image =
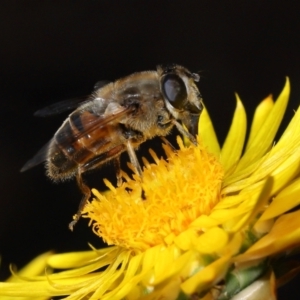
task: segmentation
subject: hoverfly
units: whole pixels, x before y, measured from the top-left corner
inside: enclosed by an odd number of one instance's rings
[[[69,226],[71,230],[80,217],[83,209],[91,194],[89,187],[82,181],[82,173],[101,167],[106,161],[114,161],[118,183],[121,184],[120,154],[127,151],[131,162],[138,174],[142,177],[142,171],[134,150],[142,143],[157,136],[164,138],[174,126],[194,144],[197,144],[196,139],[199,118],[203,107],[201,95],[195,83],[201,77],[196,73],[192,73],[183,66],[172,64],[165,66],[158,66],[156,71],[147,71],[135,73],[111,83],[99,87],[71,113],[56,132],[51,140],[30,160],[24,166],[20,171],[25,171],[36,165],[45,161],[46,163],[47,176],[56,181],[62,181],[76,176],[78,185],[84,195],[77,213]],[[73,107],[66,102],[60,102],[38,111],[38,115],[43,116]]]

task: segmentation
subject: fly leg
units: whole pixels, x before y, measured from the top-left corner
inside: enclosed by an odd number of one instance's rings
[[[128,154],[131,162],[139,176],[140,176],[141,182],[143,181],[142,178],[142,170],[137,158],[133,147],[129,140],[128,140],[126,144]],[[144,200],[146,200],[146,198],[144,189],[142,189],[141,194],[141,198]]]
[[[127,152],[129,156],[131,164],[132,164],[140,178],[142,183],[142,169],[139,163],[134,150],[131,140],[136,142],[140,142],[141,143],[144,139],[143,135],[141,132],[133,130],[129,128],[124,127],[123,130],[123,134],[127,141],[125,142]],[[146,199],[145,192],[142,188],[141,194],[141,198],[144,200]]]
[[[175,147],[163,136],[160,136],[161,140],[168,146],[169,146],[169,148],[173,150],[175,153],[177,151]]]
[[[77,223],[81,216],[84,208],[91,196],[91,191],[89,187],[85,184],[83,180],[82,175],[86,171],[98,168],[103,165],[104,162],[109,160],[109,158],[114,156],[117,154],[122,153],[125,149],[125,145],[120,145],[111,149],[107,152],[95,157],[91,160],[85,164],[80,166],[78,174],[76,175],[77,183],[83,195],[79,205],[78,210],[73,220],[69,225],[70,230],[73,230],[74,225]],[[117,175],[118,185],[122,180],[121,176],[121,172],[119,158],[115,158],[114,161],[117,168]]]
[[[142,170],[139,163],[137,158],[133,147],[132,142],[138,143],[139,144],[144,141],[144,139],[143,134],[139,131],[134,130],[123,125],[119,125],[124,127],[123,128],[122,133],[125,139],[125,143],[124,144],[125,146],[131,162],[136,171],[139,175],[141,178],[142,176]]]
[[[126,142],[126,146],[127,150],[130,160],[130,161],[136,170],[139,176],[142,178],[142,170],[137,158],[133,147],[130,141],[129,140]]]
[[[137,158],[133,147],[131,143],[129,138],[135,137],[138,135],[133,131],[129,130],[125,133],[129,135],[129,137],[125,145],[123,144],[111,149],[111,150],[96,157],[84,165],[80,167],[79,171],[76,177],[78,185],[83,194],[83,198],[81,200],[79,205],[78,210],[73,220],[69,225],[71,231],[80,218],[85,205],[86,205],[91,196],[91,191],[89,187],[83,182],[82,175],[85,171],[94,169],[101,166],[104,162],[109,160],[110,157],[115,157],[113,161],[116,168],[117,182],[118,186],[120,186],[122,182],[120,163],[119,157],[116,157],[116,154],[120,154],[126,149],[128,153],[131,162],[141,179],[142,177],[142,170]],[[145,199],[145,194],[143,189],[142,192],[142,198]]]
[[[80,171],[76,176],[77,183],[80,189],[83,194],[83,196],[80,202],[77,213],[75,215],[72,222],[69,223],[69,228],[72,232],[73,230],[73,228],[80,218],[82,214],[82,212],[87,202],[91,196],[91,191],[89,187],[84,183],[82,178],[82,174]]]
[[[117,158],[113,159],[114,166],[116,171],[117,185],[119,188],[122,184],[122,179],[121,170],[120,157],[115,157]]]
[[[196,138],[190,133],[185,129],[184,128],[180,123],[175,120],[172,120],[172,122],[176,127],[180,133],[188,138],[193,144],[197,146],[198,144]]]

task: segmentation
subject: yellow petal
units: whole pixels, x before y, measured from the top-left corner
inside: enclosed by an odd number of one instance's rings
[[[259,240],[243,254],[240,255],[234,258],[235,261],[245,261],[250,260],[257,259],[269,256],[295,247],[300,246],[300,228],[299,223],[300,215],[300,211],[296,211],[282,216],[276,221],[271,231]]]
[[[214,128],[211,120],[207,110],[205,107],[201,115],[199,123],[199,131],[198,129],[200,139],[209,152],[219,157],[220,153],[220,148]]]
[[[219,224],[223,223],[223,227],[227,230],[231,232],[236,232],[249,223],[251,219],[255,217],[257,213],[266,202],[269,198],[272,187],[273,186],[272,179],[268,179],[267,181],[262,181],[256,189],[252,191],[244,193],[241,192],[239,195],[231,196],[229,201],[224,206],[220,205],[216,205],[211,214],[210,213],[210,218],[214,219],[219,221]]]
[[[45,273],[45,269],[47,265],[47,259],[52,256],[52,252],[46,252],[46,253],[39,255],[28,264],[20,270],[17,273],[18,276],[25,277],[35,276],[40,275]],[[12,276],[6,280],[8,281],[6,282],[19,282],[21,281],[18,277],[14,276]]]
[[[252,123],[248,140],[246,148],[247,149],[252,147],[252,143],[256,138],[256,137],[264,124],[264,123],[271,111],[274,105],[274,102],[272,98],[272,95],[270,95],[261,102],[257,107],[255,111]]]
[[[220,220],[212,218],[211,216],[203,215],[202,215],[199,217],[194,221],[190,224],[190,228],[200,229],[204,228],[208,228],[219,225],[221,222]]]
[[[290,79],[286,78],[286,82],[284,87],[276,102],[271,111],[260,130],[254,139],[251,143],[251,147],[248,148],[243,156],[240,160],[235,172],[243,171],[244,168],[251,164],[258,159],[263,156],[272,144],[286,109],[290,93],[290,85],[289,80]]]
[[[259,212],[262,208],[267,202],[270,196],[271,191],[274,183],[273,177],[269,177],[265,182],[262,189],[257,198],[255,201],[255,205],[253,205],[251,210],[243,216],[240,220],[236,220],[235,224],[234,225],[231,229],[231,231],[236,232],[241,229],[245,226],[250,223],[252,219],[256,217]]]
[[[78,286],[86,285],[90,278],[97,277],[97,274],[90,274],[85,277],[83,276],[77,278],[56,280],[55,283],[55,288],[50,281],[45,280],[36,282],[29,282],[31,281],[12,283],[0,283],[1,296],[6,296],[11,298],[8,299],[12,299],[14,297],[24,297],[27,299],[35,299],[38,297],[49,297],[67,295],[73,292],[78,289]]]
[[[195,249],[201,253],[206,254],[211,254],[216,253],[220,251],[225,247],[228,242],[228,234],[222,229],[218,227],[215,227],[210,229],[206,232],[202,234],[196,239],[194,241],[194,245]]]
[[[112,248],[107,248],[99,250],[92,251],[72,252],[69,253],[52,255],[47,261],[48,265],[54,268],[61,269],[74,268],[82,266],[87,264],[91,262],[96,259],[98,259],[103,256],[107,255],[115,249],[114,247],[110,247]]]
[[[231,255],[232,256],[237,254],[240,250],[242,246],[244,236],[243,235],[241,232],[237,232],[237,233],[233,235],[228,243],[218,254],[221,256],[227,255]]]
[[[174,243],[181,249],[185,251],[192,248],[193,241],[196,237],[195,229],[194,231],[192,228],[181,233],[176,237],[174,239]]]
[[[160,252],[165,251],[165,247],[161,245],[157,245],[157,246],[147,249],[144,254],[143,256],[142,271],[144,273],[148,272],[148,276],[146,277],[144,277],[143,281],[145,285],[154,283],[155,278],[154,273],[152,270],[156,263],[160,255]]]
[[[124,276],[124,278],[122,275],[122,281],[117,287],[115,292],[112,291],[113,295],[115,295],[115,297],[119,299],[123,299],[129,292],[130,294],[130,290],[140,282],[142,278],[145,273],[141,273],[140,270],[142,258],[142,255],[136,255],[138,256],[133,256],[130,260],[125,272],[123,272]]]
[[[163,285],[155,290],[151,290],[151,291],[152,292],[147,295],[142,295],[142,297],[138,298],[134,298],[134,300],[138,299],[149,300],[163,299],[168,300],[174,300],[178,299],[178,295],[180,291],[180,282],[181,282],[180,278],[174,278],[174,279],[168,282],[167,284]]]
[[[201,256],[195,251],[187,251],[187,252],[183,254],[172,262],[168,267],[164,269],[164,271],[159,274],[157,274],[157,277],[154,283],[156,285],[162,282],[171,278],[178,277],[185,278],[189,277],[194,273],[196,269],[199,270],[199,269],[204,267],[205,263],[204,259],[201,259]],[[160,259],[157,263],[159,264],[161,261]]]
[[[47,260],[52,254],[51,252],[47,252],[45,253],[40,255],[34,259],[28,264],[20,270],[18,272],[16,275],[12,275],[11,277],[7,279],[7,282],[12,283],[22,282],[22,277],[33,277],[39,275],[43,275],[47,266]],[[8,294],[10,289],[14,289],[14,285],[3,283],[7,289]],[[9,300],[12,298],[9,296],[5,296],[1,292],[0,300]],[[27,297],[18,297],[18,300],[31,300],[32,298],[27,295],[25,296]],[[48,299],[48,297],[36,297],[35,300],[43,300]]]
[[[160,282],[164,277],[165,279],[165,274],[169,272],[170,270],[170,266],[174,265],[175,261],[179,257],[180,253],[177,248],[173,245],[174,246],[164,248],[164,250],[160,252],[154,266],[155,283]]]
[[[292,182],[288,187],[283,190],[275,197],[270,205],[261,216],[260,221],[262,221],[273,218],[288,211],[293,208],[300,204],[300,178],[298,178]]]
[[[225,255],[198,272],[193,276],[181,284],[181,288],[184,293],[190,295],[194,293],[200,293],[208,289],[215,284],[224,277],[227,271],[230,264],[230,256]]]
[[[229,194],[244,190],[244,191],[255,188],[255,185],[259,185],[259,182],[270,175],[274,178],[274,185],[272,191],[273,195],[285,186],[289,182],[299,174],[300,170],[300,159],[299,155],[300,149],[300,136],[296,134],[300,127],[300,109],[298,109],[279,141],[269,152],[252,164],[240,171],[224,178],[222,194]]]
[[[245,111],[242,103],[237,94],[236,96],[237,104],[231,126],[221,151],[221,155],[220,160],[225,171],[226,172],[236,165],[240,158],[243,149],[247,125],[247,120]]]

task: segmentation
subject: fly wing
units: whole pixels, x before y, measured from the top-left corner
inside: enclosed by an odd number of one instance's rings
[[[27,161],[20,171],[21,172],[23,172],[45,161],[47,157],[48,150],[52,142],[52,139],[42,147],[36,154],[33,158]]]
[[[117,123],[123,121],[135,108],[131,106],[126,107],[118,105],[118,107],[114,107],[113,109],[109,110],[104,115],[96,116],[86,111],[80,112],[76,114],[72,119],[72,124],[82,124],[82,114],[86,113],[88,119],[85,119],[84,123],[81,129],[76,131],[70,130],[63,130],[59,129],[51,140],[39,150],[37,154],[31,159],[22,167],[21,172],[23,172],[47,160],[48,156],[51,151],[52,145],[55,145],[55,140],[59,140],[59,145],[62,147],[67,148],[80,139],[87,136],[92,135],[96,131],[107,126],[112,123]],[[63,126],[69,122],[68,118],[62,126]]]
[[[39,117],[47,117],[57,115],[66,111],[73,110],[85,103],[90,101],[91,100],[89,96],[83,96],[79,97],[67,99],[54,103],[39,110],[34,113],[34,116]],[[94,91],[100,89],[109,83],[109,81],[103,80],[97,82],[94,86]]]
[[[82,97],[66,99],[62,101],[52,104],[39,110],[34,113],[34,116],[39,117],[45,117],[54,116],[64,112],[67,111],[76,109],[79,105],[83,104],[89,101],[88,96],[82,96]]]

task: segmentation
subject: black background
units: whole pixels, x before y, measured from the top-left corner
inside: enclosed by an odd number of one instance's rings
[[[300,24],[297,3],[293,6],[289,1],[83,1],[0,1],[0,133],[1,137],[0,160],[1,173],[0,192],[0,251],[2,262],[0,271],[1,279],[8,275],[8,265],[11,261],[20,267],[39,253],[52,249],[59,252],[88,249],[87,243],[91,242],[96,248],[101,246],[100,240],[91,233],[85,220],[79,222],[72,233],[68,229],[68,224],[76,210],[81,195],[73,181],[59,184],[52,183],[44,174],[44,168],[40,166],[25,173],[19,173],[20,168],[50,138],[67,115],[45,119],[33,118],[33,112],[58,100],[89,94],[95,82],[102,79],[113,80],[137,71],[152,69],[159,63],[175,62],[183,65],[194,71],[201,71],[200,89],[215,125],[220,141],[224,141],[235,105],[234,92],[238,92],[244,103],[250,122],[255,106],[271,92],[276,98],[284,84],[286,74],[291,78],[292,93],[285,124],[299,104],[300,94]],[[280,299],[299,299],[300,294],[296,279],[280,291]],[[104,176],[111,178],[114,172],[111,165],[92,175],[91,180],[100,186]],[[150,141],[142,148],[159,147],[158,143]]]

